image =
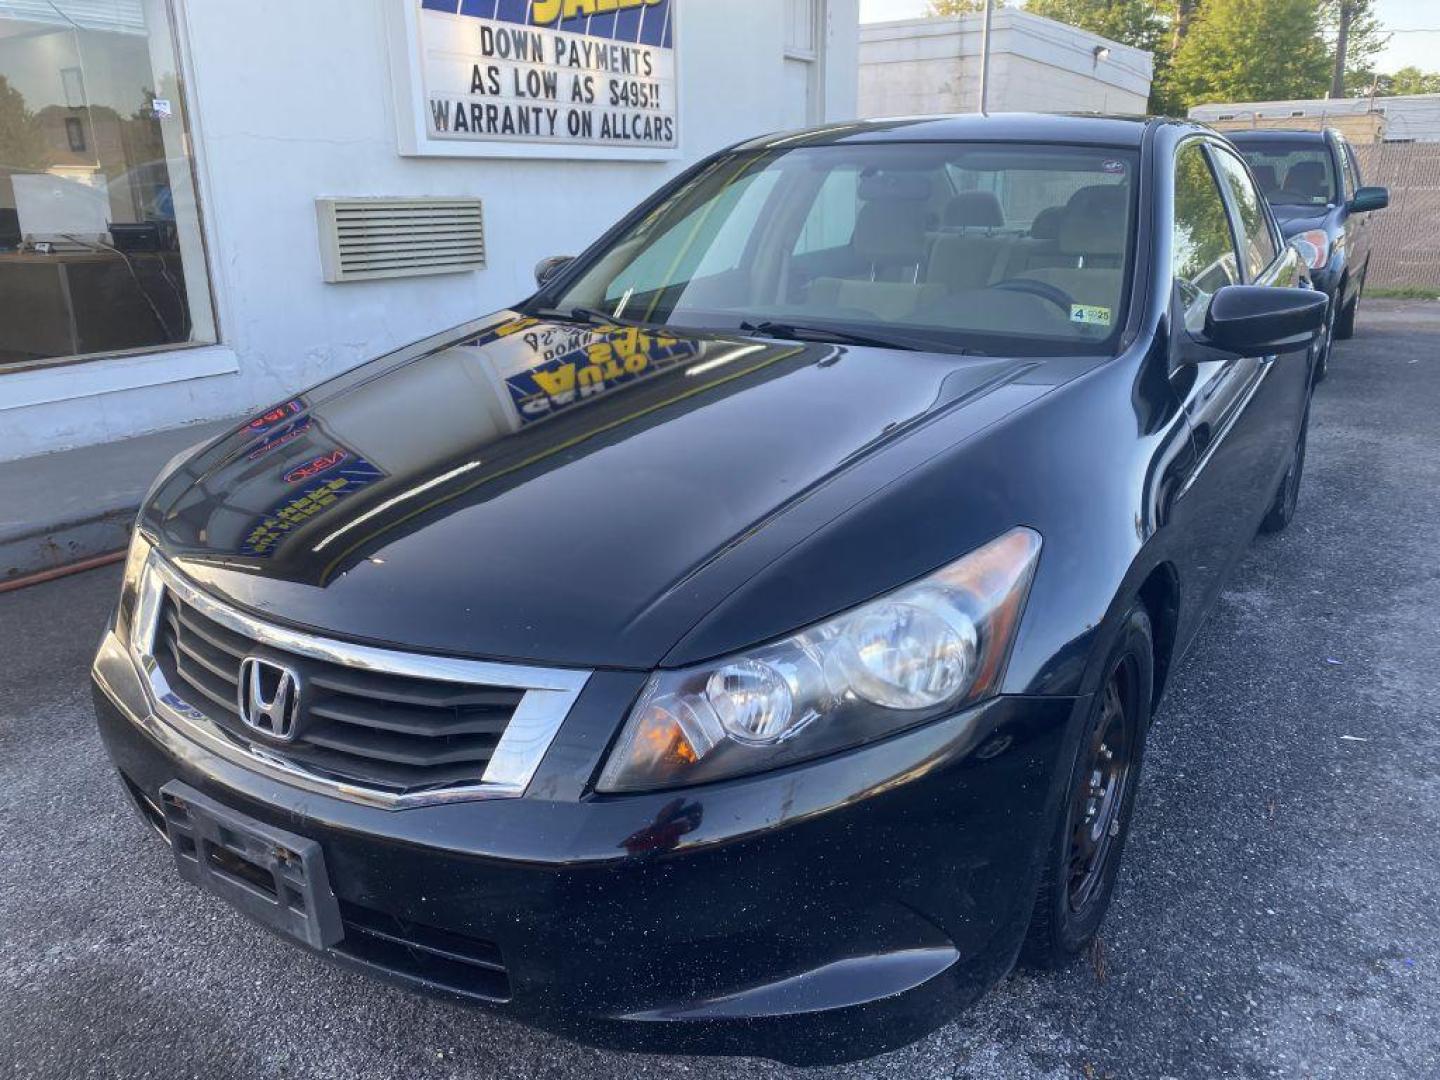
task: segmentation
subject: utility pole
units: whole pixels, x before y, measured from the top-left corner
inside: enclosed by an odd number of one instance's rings
[[[987,100],[991,46],[991,28],[993,4],[993,0],[986,0],[983,23],[982,36],[982,53],[979,92],[979,112],[984,115],[987,111]]]
[[[1354,12],[1354,0],[1339,0],[1338,9],[1338,28],[1334,66],[1329,96],[1333,99],[1343,98],[1345,94],[1345,73],[1349,31]]]

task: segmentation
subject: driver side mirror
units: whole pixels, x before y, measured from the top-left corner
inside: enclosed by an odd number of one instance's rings
[[[1388,206],[1389,201],[1388,188],[1379,186],[1363,186],[1357,189],[1348,207],[1352,213],[1362,213],[1382,209]]]
[[[1328,301],[1324,292],[1311,289],[1246,285],[1226,285],[1214,294],[1206,317],[1205,336],[1208,343],[1218,348],[1241,355],[1254,355],[1291,351],[1309,346],[1323,327]]]
[[[535,266],[534,275],[537,285],[542,288],[557,275],[556,274],[573,260],[573,256],[552,256],[541,259]]]

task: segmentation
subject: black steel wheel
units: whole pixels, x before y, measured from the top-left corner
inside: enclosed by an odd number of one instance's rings
[[[1098,931],[1110,903],[1132,815],[1152,706],[1154,662],[1151,624],[1145,608],[1137,602],[1123,618],[1117,638],[1108,655],[1101,685],[1094,695],[1068,777],[1053,842],[1046,860],[1022,957],[1031,967],[1061,968],[1082,954]]]
[[[1133,708],[1135,675],[1133,657],[1126,657],[1113,673],[1102,694],[1100,722],[1094,726],[1086,746],[1082,747],[1082,783],[1074,788],[1069,813],[1069,848],[1067,854],[1067,894],[1071,910],[1082,914],[1093,901],[1110,862],[1120,830],[1120,812],[1131,773],[1131,754],[1135,744]]]
[[[1337,297],[1332,297],[1327,307],[1325,323],[1316,345],[1316,357],[1314,367],[1314,382],[1318,383],[1324,380],[1328,374],[1328,363],[1335,337],[1335,328],[1337,320],[1337,308],[1338,290]]]
[[[1298,502],[1298,495],[1303,477],[1308,437],[1308,411],[1307,407],[1290,464],[1271,505],[1260,525],[1261,533],[1276,533],[1284,530],[1294,517]]]
[[[1363,294],[1368,273],[1368,263],[1362,274],[1354,297],[1339,315],[1335,328],[1334,337],[1338,340],[1348,340],[1354,336],[1358,310]],[[1343,284],[1337,291],[1337,297],[1342,294]]]

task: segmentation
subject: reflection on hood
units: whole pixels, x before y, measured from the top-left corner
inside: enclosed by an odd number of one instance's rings
[[[591,328],[560,327],[531,317],[503,325],[494,335],[495,344],[484,356],[484,361],[502,376],[519,426],[553,417],[562,411],[639,380],[651,377],[701,355],[701,343],[640,327]]]
[[[208,470],[222,463],[228,500],[195,503],[179,489],[194,482],[194,463],[164,485],[156,501],[178,496],[180,505],[170,506],[164,531],[177,544],[248,559],[284,563],[299,558],[323,580],[336,569],[338,557],[413,515],[489,483],[488,497],[500,494],[522,471],[533,472],[557,454],[568,460],[599,448],[623,426],[629,431],[647,413],[717,388],[739,376],[796,356],[814,360],[835,350],[828,346],[770,345],[691,337],[635,326],[566,324],[513,315],[479,334],[442,346],[395,371],[388,395],[351,392],[326,397],[326,387],[276,406],[246,422],[221,448],[225,461],[206,454]]]

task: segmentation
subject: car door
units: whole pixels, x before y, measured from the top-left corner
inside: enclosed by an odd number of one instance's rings
[[[1359,291],[1363,272],[1367,265],[1370,248],[1369,239],[1369,214],[1349,212],[1349,204],[1363,182],[1353,150],[1344,138],[1336,135],[1334,141],[1341,168],[1342,184],[1342,205],[1339,211],[1346,249],[1349,274],[1345,300]]]
[[[1254,422],[1241,425],[1255,434],[1259,485],[1257,514],[1262,516],[1288,465],[1308,403],[1312,374],[1309,350],[1255,358],[1257,387],[1246,407]],[[1227,147],[1212,144],[1210,151],[1216,164],[1242,254],[1242,267],[1247,283],[1270,287],[1293,287],[1304,283],[1302,263],[1294,249],[1285,244],[1273,214],[1242,158]]]
[[[1279,367],[1274,357],[1240,356],[1214,348],[1204,341],[1205,318],[1214,292],[1230,284],[1288,284],[1287,259],[1272,220],[1243,162],[1202,137],[1180,145],[1174,165],[1172,227],[1172,311],[1171,382],[1190,420],[1196,455],[1174,503],[1174,521],[1186,539],[1186,562],[1197,615],[1209,608],[1231,565],[1253,535],[1279,481],[1274,477],[1280,443],[1292,440],[1298,423],[1290,415],[1295,403],[1290,370],[1280,380],[1273,377]],[[1235,193],[1237,170],[1246,187]],[[1297,363],[1303,387],[1307,364]]]

